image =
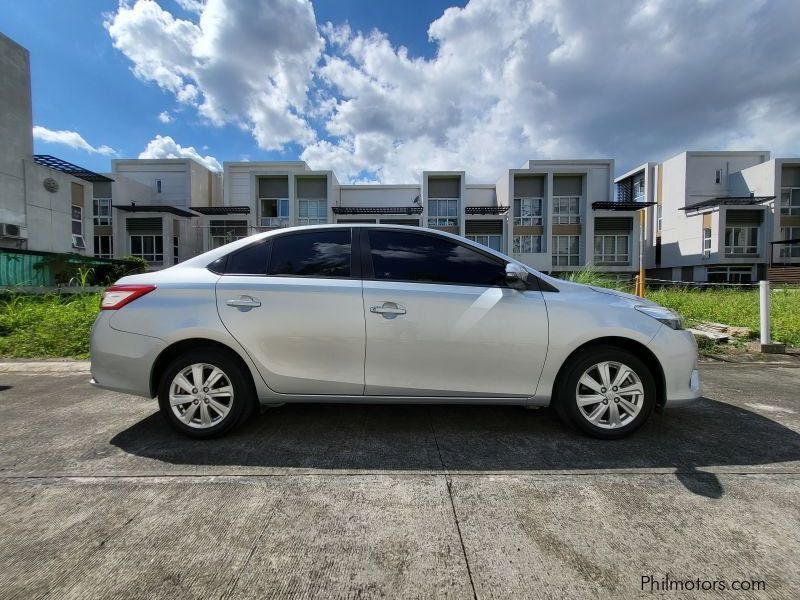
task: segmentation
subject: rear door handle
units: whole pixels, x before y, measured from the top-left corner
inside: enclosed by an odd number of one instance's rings
[[[243,295],[236,298],[232,298],[227,300],[226,304],[231,307],[248,308],[255,308],[261,306],[261,302],[258,300],[250,296]]]
[[[384,302],[383,305],[370,306],[370,312],[383,315],[386,319],[392,319],[399,315],[403,315],[407,313],[405,308],[392,302]]]

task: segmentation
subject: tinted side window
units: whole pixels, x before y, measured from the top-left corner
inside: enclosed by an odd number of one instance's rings
[[[273,238],[268,275],[284,275],[346,278],[350,276],[351,268],[351,230],[324,230],[282,235]]]
[[[468,247],[438,236],[387,230],[370,230],[369,236],[374,274],[375,278],[419,282],[490,286],[505,285],[505,265],[500,261],[484,255]]]
[[[263,242],[254,245],[248,246],[240,250],[229,255],[227,263],[226,273],[229,274],[266,275],[267,253],[268,244]]]

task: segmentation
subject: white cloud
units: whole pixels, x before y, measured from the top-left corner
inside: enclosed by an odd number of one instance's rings
[[[613,157],[618,170],[648,160],[660,160],[684,149],[765,147],[779,154],[800,154],[800,79],[796,76],[800,47],[796,42],[796,23],[800,22],[800,3],[672,0],[619,0],[615,2],[575,2],[568,0],[473,0],[463,7],[450,8],[428,26],[428,36],[436,51],[432,58],[417,57],[382,33],[353,31],[349,24],[317,26],[309,0],[207,0],[180,0],[192,13],[192,19],[177,18],[151,0],[139,0],[133,4],[123,3],[105,24],[116,47],[131,60],[136,77],[156,83],[214,125],[230,124],[247,129],[262,149],[277,149],[294,142],[312,167],[334,168],[342,179],[378,178],[388,182],[417,180],[423,169],[464,169],[472,180],[494,181],[504,169],[521,165],[528,158]]]
[[[38,140],[49,143],[61,144],[90,153],[110,156],[114,156],[118,153],[114,149],[106,145],[102,145],[95,147],[90,144],[77,132],[66,130],[51,130],[38,125],[33,127],[33,137]]]
[[[172,116],[166,111],[162,111],[158,116],[158,120],[162,123],[166,124],[170,123],[174,120]]]
[[[304,118],[307,91],[324,42],[318,33],[311,3],[307,0],[266,0],[256,3],[245,0],[209,0],[205,3],[183,2],[183,7],[200,12],[196,22],[175,17],[152,0],[139,0],[133,4],[121,3],[116,12],[108,17],[105,24],[115,46],[132,61],[134,74],[144,81],[152,81],[175,96],[179,102],[195,106],[201,115],[214,125],[235,124],[250,130],[262,149],[279,149],[290,142],[309,143],[316,137]]]
[[[203,156],[198,153],[193,146],[181,147],[171,136],[166,136],[156,135],[147,145],[145,149],[139,154],[138,158],[143,159],[178,158],[191,158],[196,160],[212,171],[222,171],[222,166],[218,160],[212,156]]]

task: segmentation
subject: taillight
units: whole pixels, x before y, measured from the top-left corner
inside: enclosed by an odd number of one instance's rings
[[[100,310],[116,310],[122,307],[136,299],[156,289],[155,285],[140,285],[132,284],[115,285],[108,288],[102,294]]]

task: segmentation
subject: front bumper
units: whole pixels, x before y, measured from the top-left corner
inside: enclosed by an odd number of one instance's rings
[[[91,346],[91,385],[105,389],[150,398],[150,375],[156,359],[167,345],[163,340],[150,336],[120,331],[110,327],[108,311],[101,311],[92,329]]]
[[[665,407],[675,407],[691,403],[702,396],[701,382],[698,367],[698,359],[697,346],[694,337],[689,331],[683,330],[677,331],[663,325],[649,345],[661,364],[664,373],[665,383]]]

